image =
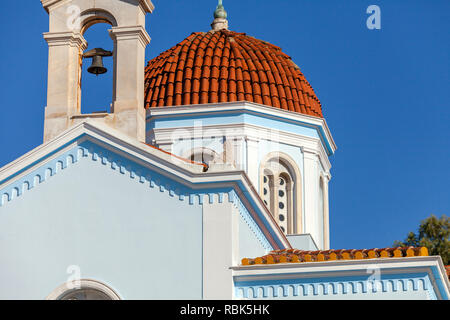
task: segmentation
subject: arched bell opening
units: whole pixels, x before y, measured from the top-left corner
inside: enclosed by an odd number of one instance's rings
[[[108,31],[111,27],[110,21],[102,18],[88,20],[83,28],[84,36],[88,44],[88,48],[84,51],[80,60],[82,69],[80,82],[81,108],[81,114],[104,113],[110,113],[113,94],[114,70],[114,63],[113,54],[115,49],[113,40],[111,38]]]
[[[79,16],[82,20],[80,33],[84,35],[86,31],[87,30],[92,26],[99,23],[104,23],[108,24],[113,27],[117,27],[119,25],[118,24],[114,16],[108,12],[104,10],[98,9],[92,10],[92,9],[84,12]]]

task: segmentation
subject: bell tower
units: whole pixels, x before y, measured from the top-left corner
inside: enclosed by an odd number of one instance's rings
[[[150,0],[40,0],[43,6],[49,15],[49,32],[43,34],[49,46],[47,105],[45,109],[44,142],[49,141],[67,129],[87,118],[93,118],[115,128],[140,141],[145,141],[144,77],[145,67],[145,48],[150,42],[150,38],[145,29],[146,14],[153,12],[154,6]],[[111,25],[109,32],[114,44],[112,55],[114,60],[113,81],[113,92],[111,113],[91,114],[81,114],[81,77],[83,58],[87,45],[83,35],[88,28],[97,23],[107,23]]]

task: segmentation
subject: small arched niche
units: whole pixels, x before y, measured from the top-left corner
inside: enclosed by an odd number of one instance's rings
[[[200,163],[203,163],[209,166],[210,165],[218,161],[220,158],[219,154],[213,150],[208,148],[204,148],[203,147],[199,148],[196,148],[190,151],[190,155],[188,158],[192,161]]]

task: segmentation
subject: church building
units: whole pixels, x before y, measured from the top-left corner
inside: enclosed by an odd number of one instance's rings
[[[333,250],[330,241],[328,187],[332,177],[329,158],[337,149],[316,93],[293,60],[275,45],[243,33],[231,31],[224,5],[219,1],[210,31],[193,33],[146,64],[144,51],[151,40],[145,28],[146,16],[154,10],[151,0],[40,0],[49,17],[49,31],[44,33],[49,52],[47,104],[45,108],[44,139],[42,144],[0,170],[0,299],[62,300],[177,299],[195,300],[208,299],[417,299],[448,300],[450,287],[445,268],[439,256],[429,256],[426,247]],[[110,112],[86,114],[81,112],[82,64],[91,63],[89,72],[99,76],[106,71],[101,60],[109,58],[114,60],[112,106]],[[84,33],[96,23],[109,23],[114,47],[111,52],[98,48],[88,51]],[[80,12],[78,24],[67,24],[68,14],[74,6]]]

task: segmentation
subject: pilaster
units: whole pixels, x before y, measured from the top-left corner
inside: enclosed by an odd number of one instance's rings
[[[260,189],[259,188],[259,174],[260,176],[259,169],[259,140],[246,137],[246,146],[247,154],[246,158],[247,168],[246,172],[256,190]]]
[[[44,34],[44,39],[48,42],[49,50],[48,85],[47,105],[45,109],[44,142],[47,142],[61,133],[69,127],[71,117],[80,113],[80,107],[81,57],[83,52],[87,47],[87,43],[82,34],[75,32],[49,32]]]
[[[319,169],[319,155],[317,151],[305,148],[303,148],[304,160],[304,197],[305,201],[304,206],[304,228],[303,233],[310,233],[320,249],[323,249],[323,231],[319,226],[318,207],[319,184],[320,180]]]
[[[225,156],[225,161],[230,164],[234,165],[237,170],[246,171],[246,162],[245,141],[245,136],[227,136],[224,144]]]
[[[237,251],[239,247],[238,229],[237,231],[239,215],[236,212],[231,202],[225,202],[212,205],[208,203],[203,203],[203,299],[211,300],[224,299],[228,300],[233,298],[233,280],[231,267],[238,264],[237,258],[239,254]]]
[[[114,65],[115,65],[113,105],[112,111],[115,116],[114,126],[118,129],[140,141],[145,141],[145,118],[146,114],[144,106],[145,58],[145,48],[150,42],[150,38],[145,30],[142,26],[133,26],[131,27],[113,27],[110,31],[110,35],[114,42],[116,49],[114,53]]]
[[[329,224],[330,226],[329,217],[329,182],[331,178],[330,174],[325,174],[324,176],[323,174],[324,194],[324,212],[323,223],[324,229],[323,244],[324,250],[329,250],[330,248],[330,231]]]

